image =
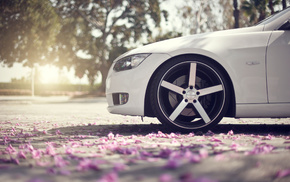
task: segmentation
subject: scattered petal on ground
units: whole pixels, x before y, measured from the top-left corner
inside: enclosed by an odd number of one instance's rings
[[[285,169],[278,171],[276,175],[277,178],[283,178],[287,176],[290,176],[290,169]]]
[[[153,168],[159,172],[156,178],[161,182],[213,182],[218,181],[207,176],[194,175],[190,172],[180,171],[189,166],[201,165],[209,160],[218,163],[226,162],[235,159],[236,156],[243,157],[253,157],[253,155],[270,155],[278,152],[282,150],[289,151],[289,147],[290,140],[289,136],[281,136],[270,133],[262,135],[253,133],[249,134],[240,133],[235,130],[225,131],[222,133],[217,133],[209,131],[203,135],[203,133],[196,133],[183,134],[171,132],[167,133],[154,128],[156,124],[148,125],[154,129],[139,133],[138,124],[131,128],[137,128],[136,131],[122,132],[128,126],[120,124],[117,129],[99,127],[97,123],[103,118],[99,117],[93,121],[84,121],[76,124],[48,121],[36,121],[29,125],[25,121],[25,117],[11,121],[0,121],[1,125],[0,132],[0,170],[9,170],[17,165],[24,166],[26,165],[32,168],[41,168],[45,169],[48,175],[59,176],[72,176],[76,173],[85,175],[91,173],[95,174],[99,177],[94,181],[109,182],[115,182],[130,170],[134,170],[137,165],[148,164],[157,165]],[[277,172],[276,178],[285,178],[290,176],[290,169],[285,169]],[[262,169],[264,164],[258,161],[252,167],[256,169]],[[134,179],[141,182],[147,176],[138,174]],[[272,144],[278,139],[282,140],[281,144],[279,148]],[[126,119],[122,122],[138,123],[135,118],[127,121]],[[34,178],[30,181],[41,182],[41,178]],[[69,130],[63,129],[69,126]]]
[[[159,178],[159,182],[171,182],[175,179],[174,178],[172,175],[168,174],[161,174]]]

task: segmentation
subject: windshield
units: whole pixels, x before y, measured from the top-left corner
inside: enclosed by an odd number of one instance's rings
[[[287,9],[280,11],[272,15],[256,24],[257,25],[264,25],[269,23],[273,21],[282,16],[289,11],[290,11],[290,7],[287,8]]]

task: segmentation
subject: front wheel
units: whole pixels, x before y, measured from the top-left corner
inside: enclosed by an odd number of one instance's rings
[[[160,121],[171,129],[188,132],[200,130],[204,131],[217,124],[224,116],[228,108],[230,95],[229,88],[226,78],[221,70],[210,60],[200,57],[190,57],[190,59],[184,57],[182,58],[176,58],[164,64],[158,71],[153,80],[150,95],[152,108],[156,116]]]

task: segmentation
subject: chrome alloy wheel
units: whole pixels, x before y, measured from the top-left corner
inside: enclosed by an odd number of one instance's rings
[[[222,72],[215,65],[210,63],[206,60],[200,59],[195,59],[191,61],[181,61],[179,60],[173,61],[163,66],[161,70],[157,75],[153,83],[152,95],[153,101],[151,102],[157,118],[163,123],[175,129],[189,131],[208,129],[219,122],[225,114],[228,106],[228,88]]]

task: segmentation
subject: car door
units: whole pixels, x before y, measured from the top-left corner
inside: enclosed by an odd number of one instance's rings
[[[290,19],[278,30],[274,30],[270,38],[267,50],[267,73],[268,95],[268,103],[290,103]]]

